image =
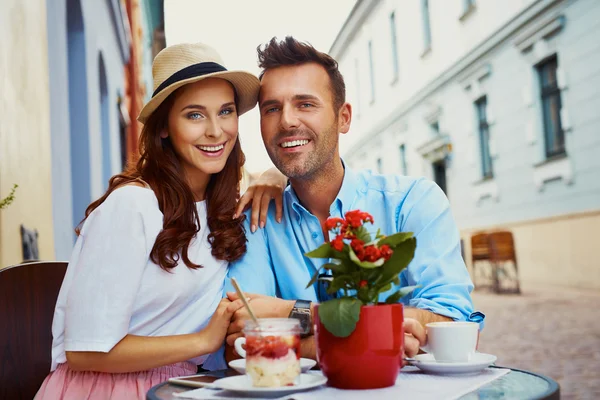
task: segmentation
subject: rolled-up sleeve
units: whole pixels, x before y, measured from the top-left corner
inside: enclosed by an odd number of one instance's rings
[[[479,323],[482,330],[485,316],[479,312],[475,312],[471,296],[473,284],[462,257],[460,245],[460,235],[450,209],[450,205],[445,194],[434,182],[419,179],[410,190],[402,204],[398,209],[398,230],[413,232],[418,242],[414,258],[407,269],[402,284],[419,286],[408,299],[408,305],[461,321],[470,321]]]

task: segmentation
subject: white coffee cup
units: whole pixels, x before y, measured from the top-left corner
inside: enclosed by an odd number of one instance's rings
[[[421,348],[426,352],[433,355],[436,361],[441,363],[462,362],[469,362],[476,350],[478,337],[479,324],[472,322],[434,322],[426,324],[427,338],[427,345]]]
[[[246,358],[246,350],[241,346],[245,345],[246,341],[246,338],[244,337],[239,337],[235,340],[234,345],[234,347],[236,351],[241,357]]]

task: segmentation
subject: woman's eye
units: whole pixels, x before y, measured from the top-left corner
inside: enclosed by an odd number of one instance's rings
[[[233,113],[236,111],[232,108],[225,108],[227,109],[223,109],[220,113],[220,115],[228,115]]]
[[[188,119],[195,120],[197,120],[203,117],[202,116],[200,113],[194,112],[192,113],[190,113],[187,115]]]

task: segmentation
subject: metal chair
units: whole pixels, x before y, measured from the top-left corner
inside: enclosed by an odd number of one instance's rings
[[[43,381],[50,371],[52,337],[51,328],[56,301],[67,267],[67,262],[31,262],[0,269],[0,320],[2,324],[0,328],[0,399],[31,400],[37,392]]]

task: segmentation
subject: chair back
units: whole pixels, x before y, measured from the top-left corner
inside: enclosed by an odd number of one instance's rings
[[[489,260],[491,255],[488,237],[488,234],[484,233],[479,233],[471,236],[471,247],[472,261],[483,260]]]
[[[0,271],[0,399],[29,400],[33,399],[45,378],[50,373],[52,337],[51,329],[56,301],[67,267],[67,262],[32,262],[5,268]]]
[[[507,231],[501,231],[499,232],[493,232],[489,234],[490,247],[491,251],[492,259],[495,261],[516,261],[516,255],[514,246],[514,242],[512,233]]]

